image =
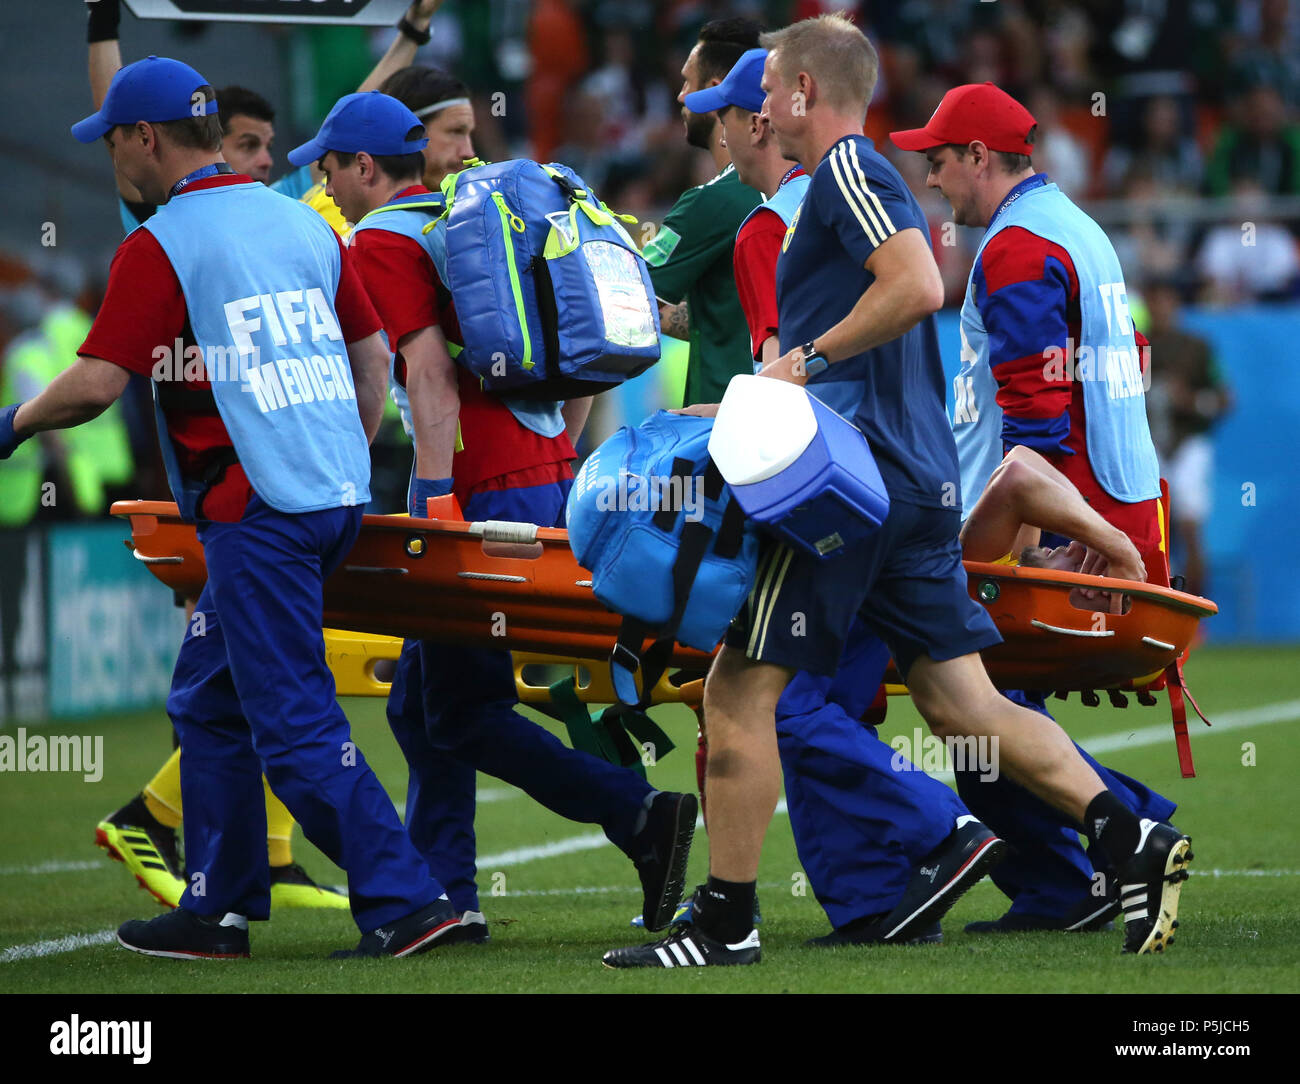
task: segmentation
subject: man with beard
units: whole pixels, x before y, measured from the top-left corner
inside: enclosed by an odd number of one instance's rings
[[[721,139],[721,128],[713,112],[698,114],[682,108],[688,144],[710,152],[719,171],[714,179],[683,193],[644,252],[660,306],[663,333],[689,342],[690,350],[683,405],[718,402],[732,375],[751,372],[747,326],[736,288],[732,259],[737,230],[746,217],[763,201],[760,193],[740,182]],[[748,18],[728,18],[705,24],[682,69],[683,85],[677,100],[684,103],[685,95],[720,83],[743,53],[757,46],[761,25]]]

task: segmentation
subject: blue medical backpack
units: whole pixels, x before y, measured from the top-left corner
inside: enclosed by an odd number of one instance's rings
[[[622,703],[644,709],[676,642],[711,652],[748,596],[755,576],[759,543],[708,454],[707,445],[714,420],[659,411],[636,428],[623,427],[590,454],[576,478],[567,502],[566,516],[571,546],[578,562],[592,573],[592,590],[599,601],[625,617],[611,659],[611,679]],[[641,647],[650,636],[656,641],[642,656]],[[636,691],[636,671],[641,670],[641,694]]]
[[[485,390],[519,398],[562,399],[605,391],[644,371],[660,357],[658,308],[646,263],[619,220],[574,171],[560,164],[542,165],[527,159],[477,165],[444,178],[441,188],[448,209],[435,228],[445,230],[445,284],[453,296],[465,346],[457,361],[479,376]]]

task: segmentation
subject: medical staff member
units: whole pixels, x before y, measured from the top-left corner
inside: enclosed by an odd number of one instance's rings
[[[751,600],[730,628],[704,685],[710,739],[708,780],[710,872],[692,927],[681,927],[659,942],[605,953],[609,967],[677,967],[757,964],[762,954],[751,911],[762,841],[781,789],[774,709],[795,670],[833,675],[855,616],[887,644],[918,709],[936,734],[999,738],[1000,768],[1085,827],[1120,869],[1121,893],[1127,899],[1125,948],[1136,953],[1162,951],[1172,933],[1190,842],[1170,826],[1139,819],[1106,789],[1058,727],[996,693],[977,652],[1001,640],[987,612],[969,597],[958,539],[957,456],[944,408],[944,385],[934,317],[944,295],[919,206],[895,170],[861,134],[879,63],[873,46],[845,16],[818,16],[765,36],[764,109],[783,153],[814,173],[777,268],[779,333],[783,352],[761,375],[799,384],[862,428],[891,499],[889,514],[877,532],[840,557],[822,561],[765,538]]]
[[[962,366],[954,382],[952,426],[960,465],[962,504],[970,509],[1007,451],[1020,445],[1041,454],[1075,487],[1102,518],[1129,536],[1155,583],[1164,577],[1157,459],[1148,426],[1136,333],[1129,315],[1122,269],[1103,230],[1031,164],[1037,122],[1019,102],[991,83],[958,86],[947,93],[925,128],[890,133],[899,148],[925,153],[930,165],[926,186],[939,189],[953,207],[954,222],[987,228],[971,270],[961,316]],[[957,787],[969,807],[1014,845],[1014,854],[992,877],[1014,902],[1000,919],[970,924],[968,933],[1098,929],[1120,912],[1114,869],[1097,848],[1085,855],[1076,824],[1008,778],[985,782],[959,769]],[[1165,822],[1176,805],[1128,776],[1107,769],[1079,750],[1114,795],[1137,816]],[[1008,692],[1008,697],[1048,717],[1044,693]],[[1104,564],[1085,562],[1083,572],[1107,573]],[[1047,546],[1069,540],[1048,537]]]
[[[144,954],[183,957],[247,956],[247,921],[268,918],[270,901],[262,772],[316,846],[348,873],[352,913],[363,935],[353,955],[410,955],[462,936],[462,922],[406,835],[384,790],[351,739],[326,663],[321,632],[322,582],[344,558],[357,535],[369,484],[368,440],[380,420],[387,363],[379,323],[335,235],[315,212],[233,171],[222,158],[216,96],[200,73],[176,60],[150,56],[117,72],[99,111],[72,128],[82,143],[105,139],[118,172],[161,209],[118,247],[101,310],[76,362],[35,399],[0,409],[0,456],[37,431],[70,427],[97,415],[120,395],[131,371],[150,373],[159,394],[159,436],[171,486],[183,516],[197,522],[209,576],[180,649],[167,706],[181,741],[188,885],[177,909],[149,921],[126,922],[117,933],[121,945]],[[174,401],[214,401],[218,410],[190,428],[173,425],[162,393]],[[200,358],[209,380],[185,379],[184,364]],[[172,344],[186,339],[180,358]]]
[[[789,812],[797,850],[814,892],[835,928],[811,943],[819,946],[941,940],[939,919],[1004,851],[1005,846],[967,811],[953,791],[902,758],[864,720],[872,709],[890,653],[879,638],[855,621],[834,677],[796,672],[776,705],[776,726]],[[756,367],[777,360],[779,321],[776,280],[778,259],[810,183],[804,168],[785,159],[761,111],[765,95],[761,86],[766,49],[748,50],[720,84],[685,96],[686,107],[697,114],[716,109],[726,149],[742,183],[770,196],[744,220],[738,232],[733,258],[737,288],[748,327]],[[687,408],[684,413],[713,415],[716,405]]]
[[[709,151],[718,172],[710,181],[683,192],[643,253],[660,306],[662,332],[691,344],[683,404],[718,402],[731,376],[748,371],[744,322],[732,268],[732,253],[738,226],[760,201],[759,195],[740,181],[721,142],[721,133],[713,112],[698,114],[683,104],[682,111],[686,140],[691,146]],[[760,24],[749,18],[727,18],[705,24],[681,71],[683,84],[677,100],[684,104],[686,94],[721,82],[744,51],[757,46]]]
[[[407,394],[416,451],[409,511],[425,517],[428,498],[454,493],[468,520],[497,520],[562,526],[574,454],[559,403],[516,404],[487,395],[472,372],[454,363],[448,347],[461,338],[454,303],[437,270],[445,258],[444,231],[424,231],[443,209],[443,199],[420,183],[427,166],[418,148],[425,147],[424,127],[415,113],[395,98],[376,92],[340,98],[314,139],[289,153],[293,164],[319,161],[331,194],[356,224],[350,242],[355,265],[380,313],[395,356],[395,377]],[[474,817],[477,769],[517,786],[551,810],[574,821],[600,824],[612,842],[635,861],[645,892],[644,907],[655,929],[666,925],[680,896],[698,804],[693,794],[659,793],[635,772],[572,749],[514,710],[518,702],[510,652],[411,640],[403,644],[388,703],[388,719],[410,765],[406,823],[412,838],[448,891],[456,911],[474,915],[482,939],[487,938],[476,889]]]

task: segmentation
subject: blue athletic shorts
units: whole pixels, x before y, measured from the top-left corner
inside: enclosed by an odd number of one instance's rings
[[[886,521],[875,534],[841,555],[822,561],[767,537],[763,540],[756,579],[748,601],[726,633],[725,642],[754,660],[826,676],[834,675],[855,614],[888,646],[901,674],[906,675],[915,660],[924,655],[937,662],[959,657],[1002,642],[987,611],[969,597],[958,537],[961,517],[956,510],[925,508],[894,499]]]

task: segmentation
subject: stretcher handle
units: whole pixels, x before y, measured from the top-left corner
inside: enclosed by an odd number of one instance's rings
[[[525,544],[536,544],[539,528],[537,524],[489,520],[472,522],[469,526],[469,533],[486,541]]]
[[[185,559],[183,556],[148,556],[143,554],[137,549],[133,547],[132,550],[133,557],[138,561],[147,565],[179,564],[183,564]]]

